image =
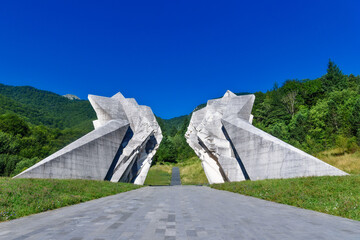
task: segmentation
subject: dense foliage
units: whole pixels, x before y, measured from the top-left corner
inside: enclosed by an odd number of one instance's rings
[[[253,124],[263,130],[301,149],[310,153],[315,153],[333,148],[338,148],[342,149],[342,154],[346,152],[354,152],[359,148],[360,140],[360,77],[352,75],[344,75],[336,64],[330,60],[328,64],[327,73],[320,78],[313,80],[287,80],[280,88],[276,83],[273,89],[265,93],[259,92],[255,93],[256,98],[252,113],[254,116]],[[163,162],[171,162],[182,161],[196,155],[186,142],[184,137],[191,115],[165,120],[158,118],[159,123],[163,131],[164,139],[155,157],[156,161]],[[206,104],[201,104],[194,111],[198,110],[206,106]],[[237,93],[237,95],[243,95],[249,93]]]
[[[160,118],[156,118],[162,130],[163,135],[163,139],[160,146],[155,155],[153,163],[166,162],[170,162],[172,163],[184,161],[186,159],[196,156],[194,152],[187,143],[184,136],[190,121],[191,115],[187,115],[183,116],[165,120]]]
[[[355,152],[359,149],[360,141],[360,76],[344,75],[337,65],[329,60],[327,72],[324,76],[314,80],[288,80],[280,88],[276,83],[272,90],[265,93],[257,92],[253,110],[254,120],[253,124],[267,132],[309,153],[314,153],[335,148],[341,149],[340,154]],[[40,90],[30,87],[14,87],[0,84],[0,176],[8,176],[16,174],[93,129],[91,122],[96,116],[88,101],[80,100],[71,100],[50,92]],[[156,117],[163,133],[163,140],[154,158],[154,163],[168,162],[173,163],[184,161],[195,156],[194,152],[188,145],[184,136],[192,114],[167,120]],[[202,108],[206,104],[201,104],[195,110]],[[247,93],[238,93],[242,95]]]
[[[0,115],[0,174],[4,176],[8,176],[19,173],[23,170],[33,165],[41,159],[46,157],[62,147],[86,133],[87,130],[75,128],[60,130],[61,129],[47,127],[43,125],[33,125],[28,123],[19,116],[12,113],[9,113]]]
[[[310,153],[314,153],[332,148],[341,148],[345,152],[353,151],[357,150],[360,143],[360,77],[352,75],[343,75],[337,65],[329,61],[327,73],[319,79],[311,80],[289,80],[284,83],[282,87],[274,86],[273,90],[264,93],[260,92],[255,93],[256,97],[255,103],[253,111],[254,117],[254,125],[287,142]]]
[[[91,120],[95,119],[95,114],[88,101],[71,100],[50,92],[40,90],[30,87],[13,87],[0,84],[0,176],[8,176],[16,174],[27,168],[56,151],[77,138],[92,130]]]
[[[91,120],[96,118],[95,114],[89,102],[84,100],[70,100],[54,93],[33,88],[28,86],[20,87],[9,86],[0,84],[0,115],[9,112],[16,113],[30,123],[38,125],[44,125],[49,127],[63,129],[73,127],[78,124],[82,124],[82,127],[86,127],[89,131],[92,127]]]

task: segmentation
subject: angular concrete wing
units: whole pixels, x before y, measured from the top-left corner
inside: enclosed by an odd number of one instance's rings
[[[149,107],[138,105],[134,98],[126,98],[120,93],[118,93],[110,98],[92,95],[89,95],[89,100],[93,107],[97,115],[98,119],[93,122],[96,129],[43,160],[16,176],[14,178],[62,178],[89,179],[131,182],[137,184],[143,184],[155,153],[162,139],[162,135],[161,130],[152,111]]]
[[[113,161],[116,154],[129,127],[129,123],[124,121],[109,121],[108,123],[84,136],[43,160],[16,176],[14,178],[46,178],[69,179],[84,179],[103,180],[108,172],[109,168]]]
[[[185,136],[189,144],[202,161],[202,165],[206,175],[210,183],[221,183],[227,181],[240,181],[248,179],[255,180],[273,178],[285,178],[311,176],[334,175],[346,175],[346,173],[278,139],[262,131],[251,125],[253,116],[250,114],[256,97],[253,95],[247,95],[237,96],[228,90],[222,98],[213,100],[209,100],[206,107],[193,113]]]
[[[246,170],[251,180],[278,178],[288,178],[312,176],[335,175],[345,175],[344,172],[308,154],[286,143],[240,119],[235,119],[231,121],[222,120],[223,125],[226,132]]]

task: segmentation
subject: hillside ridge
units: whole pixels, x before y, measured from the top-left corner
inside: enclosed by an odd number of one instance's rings
[[[343,74],[337,65],[330,60],[328,64],[327,73],[322,77],[312,80],[307,79],[301,80],[294,79],[285,81],[280,88],[275,82],[273,89],[266,92],[255,92],[255,102],[252,112],[254,116],[253,125],[290,144],[310,154],[337,149],[337,154],[342,155],[359,151],[360,141],[360,76],[348,75]],[[48,91],[40,90],[30,86],[8,86],[0,83],[0,175],[10,175],[16,173],[15,169],[26,168],[29,164],[47,156],[79,137],[93,130],[92,121],[97,117],[88,100],[71,100],[57,94]],[[196,156],[184,138],[192,113],[169,119],[156,118],[162,130],[164,138],[154,158],[154,163],[173,162],[181,162]],[[194,111],[203,108],[207,103],[202,103],[197,106]],[[23,160],[27,164],[18,164]],[[236,95],[250,94],[243,92]]]

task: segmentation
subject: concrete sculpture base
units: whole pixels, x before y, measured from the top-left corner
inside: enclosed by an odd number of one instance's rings
[[[21,173],[14,178],[45,178],[78,179],[109,180],[115,182],[132,182],[136,184],[143,184],[155,153],[162,139],[162,133],[154,115],[149,107],[138,105],[134,98],[126,99],[119,93],[111,98],[89,95],[89,99],[97,115],[98,119],[94,121],[95,130],[84,136]]]
[[[252,119],[251,110],[256,96],[250,95],[237,96],[228,90],[221,99],[209,100],[206,107],[193,113],[188,129],[185,135],[189,144],[202,161],[202,165],[209,182],[210,183],[222,183],[226,181],[233,181],[252,180],[276,178],[286,178],[312,176],[333,175],[346,175],[346,173],[300,150],[268,134],[252,125]]]

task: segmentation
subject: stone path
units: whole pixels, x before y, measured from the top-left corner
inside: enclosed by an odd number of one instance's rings
[[[78,240],[87,239],[144,239],[148,240],[159,239],[261,239],[328,239],[360,239],[360,222],[350,220],[270,202],[233,193],[211,189],[207,187],[187,186],[174,186],[172,187],[146,187],[136,190],[108,197],[7,222],[0,224],[0,239],[27,239],[45,240],[56,239]]]
[[[181,185],[181,181],[179,168],[177,167],[173,167],[172,170],[172,174],[171,183],[170,185],[172,186],[177,185]]]

